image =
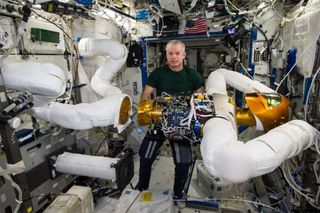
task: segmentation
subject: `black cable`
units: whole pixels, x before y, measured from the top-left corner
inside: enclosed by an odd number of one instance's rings
[[[254,24],[252,25],[255,26],[261,33],[264,37],[266,42],[268,43],[268,49],[271,45],[270,42],[265,32],[258,26]]]
[[[55,197],[61,195],[67,195],[76,196],[81,202],[81,199],[78,195],[74,194],[58,193],[49,193],[45,195],[36,195],[22,201],[24,203],[35,198],[41,198],[48,197],[49,199],[49,200],[53,197]]]
[[[100,144],[97,150],[94,155],[96,156],[98,152],[102,146],[103,144],[107,142],[108,144],[109,140],[107,137],[107,135],[104,140],[103,138],[103,140]]]
[[[302,4],[302,6],[306,6],[308,4],[309,0],[304,0]]]
[[[127,213],[132,206],[139,196],[140,196],[141,192],[139,192],[136,197],[131,203],[127,209],[126,209],[125,213]]]
[[[48,197],[52,194],[48,194],[46,195],[41,195],[43,196],[39,195],[33,196],[29,198],[22,201],[24,203],[28,201],[33,199],[34,198],[43,198],[48,196]]]
[[[31,11],[30,7],[28,5],[24,5],[22,8],[23,14],[22,21],[27,22],[28,22],[29,16],[30,18]]]

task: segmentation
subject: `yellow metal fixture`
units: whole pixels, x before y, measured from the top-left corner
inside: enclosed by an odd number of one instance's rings
[[[130,98],[126,96],[122,101],[120,108],[119,123],[119,124],[124,125],[128,120],[130,116],[131,104]]]
[[[242,126],[254,126],[256,123],[255,119],[252,113],[249,109],[238,108],[236,111],[236,113],[237,125]]]
[[[287,122],[289,118],[289,103],[288,99],[284,96],[279,94],[269,93],[260,94],[256,93],[254,94],[246,94],[245,99],[248,106],[253,115],[255,115],[261,122],[263,126],[265,131],[267,131],[271,129]]]
[[[162,108],[158,105],[156,104],[156,100],[144,100],[139,102],[137,113],[137,120],[139,125],[162,124],[161,123]]]

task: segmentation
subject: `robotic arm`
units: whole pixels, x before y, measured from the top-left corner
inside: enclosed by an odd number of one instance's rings
[[[101,39],[84,38],[80,40],[78,47],[79,47],[80,56],[89,57],[101,55],[108,55],[110,56],[105,62],[95,73],[91,80],[91,87],[96,93],[102,97],[106,97],[107,95],[114,94],[121,94],[120,89],[116,87],[111,85],[111,81],[120,69],[125,63],[128,55],[128,51],[126,47],[118,42],[113,40]]]
[[[287,122],[289,119],[289,102],[286,97],[257,81],[255,81],[237,72],[231,71],[224,69],[218,69],[209,76],[206,85],[206,93],[217,96],[216,98],[222,98],[221,95],[226,98],[228,98],[226,88],[227,85],[240,91],[245,94],[245,101],[248,107],[247,109],[237,109],[235,113],[237,124],[241,126],[244,125],[254,126],[255,124],[257,130],[269,131],[269,130]],[[220,105],[219,101],[215,105],[216,106]],[[223,103],[221,107],[226,107]]]
[[[243,76],[239,76],[236,72],[220,69],[210,74],[206,87],[206,91],[213,96],[216,116],[207,121],[203,130],[203,137],[201,143],[201,151],[204,164],[210,173],[235,183],[239,182],[243,182],[253,177],[259,176],[273,171],[285,160],[298,154],[312,145],[316,139],[317,134],[316,129],[304,121],[298,120],[293,120],[284,124],[287,118],[287,101],[283,97],[279,98],[275,92],[261,84]],[[275,126],[282,124],[282,125],[269,131],[265,134],[252,140],[245,142],[238,141],[236,114],[234,106],[228,100],[226,88],[226,83],[246,93],[249,92],[251,97],[257,97],[256,104],[262,104],[261,111],[251,111],[255,118],[260,121],[266,131]],[[273,98],[268,102],[265,98],[261,100],[261,97],[273,97],[278,101],[269,107],[268,103],[272,103]],[[276,120],[264,115],[278,111]],[[263,115],[264,119],[259,119],[260,114]],[[272,93],[272,96],[267,95]],[[259,103],[259,100],[264,103]],[[248,103],[250,109],[250,104]],[[254,113],[259,112],[259,114]]]
[[[120,89],[113,86],[109,83],[126,61],[127,53],[126,47],[118,42],[113,40],[108,40],[82,39],[79,44],[80,53],[86,56],[90,56],[104,54],[110,54],[110,58],[96,72],[91,81],[94,91],[104,98],[94,103],[83,103],[74,105],[58,103],[53,101],[65,92],[67,77],[66,73],[58,67],[52,64],[43,64],[32,62],[27,62],[12,64],[5,67],[2,72],[6,88],[28,91],[33,94],[34,103],[35,107],[32,108],[34,112],[34,116],[57,124],[63,127],[77,130],[93,128],[93,127],[113,125],[121,132],[130,122],[131,104],[131,100],[129,96],[121,93]]]
[[[66,89],[67,73],[62,70],[54,64],[44,63],[42,64],[34,62],[23,62],[19,63],[15,63],[5,66],[2,70],[2,74],[3,78],[6,88],[19,90],[22,91],[27,91],[33,94],[33,102],[34,106],[42,106],[48,104],[64,93]]]

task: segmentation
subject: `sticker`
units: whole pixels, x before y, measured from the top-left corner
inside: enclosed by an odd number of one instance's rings
[[[55,182],[52,186],[52,188],[56,188],[58,185],[57,181],[56,184]]]
[[[0,199],[3,204],[7,199],[5,194],[1,194]]]
[[[137,82],[133,82],[133,93],[136,97],[138,94],[138,89]]]
[[[31,206],[27,208],[27,212],[30,213],[33,211],[32,207]]]
[[[152,192],[142,192],[140,196],[140,200],[144,202],[152,201],[151,200],[152,196]]]
[[[53,145],[49,144],[46,146],[46,149],[50,149],[52,146]]]

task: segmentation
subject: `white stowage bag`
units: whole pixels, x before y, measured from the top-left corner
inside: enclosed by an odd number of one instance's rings
[[[125,189],[122,194],[116,207],[115,213],[124,213],[122,212],[131,213],[174,213],[173,195],[172,191],[167,189],[163,190],[155,190],[149,191],[151,190],[141,192],[136,190],[129,189]]]
[[[59,155],[56,161],[55,166],[56,170],[61,173],[65,173],[68,174],[85,176],[98,178],[110,180],[116,180],[116,173],[115,169],[112,165],[117,163],[121,159],[117,158],[111,158],[99,156],[95,156],[79,154],[73,153],[65,152]]]

